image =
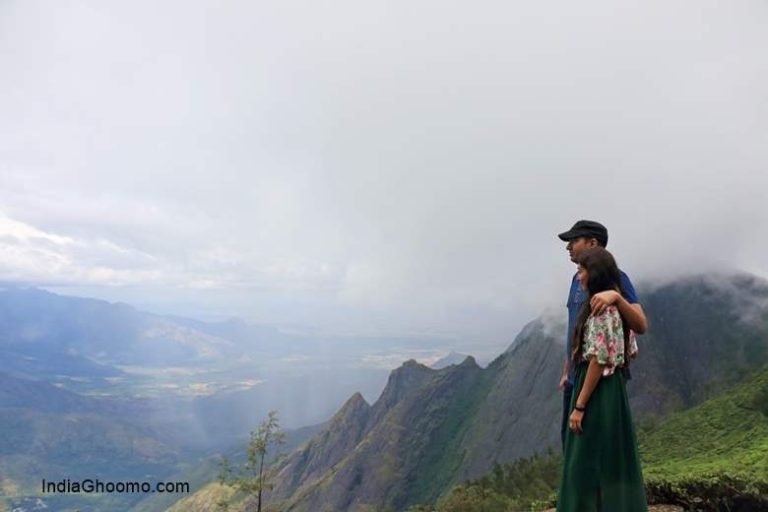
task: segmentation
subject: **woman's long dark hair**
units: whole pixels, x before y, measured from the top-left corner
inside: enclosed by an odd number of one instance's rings
[[[588,276],[587,285],[588,296],[582,305],[578,315],[574,331],[572,345],[573,365],[579,364],[582,358],[584,329],[591,312],[590,299],[599,292],[610,290],[615,290],[624,295],[624,291],[621,282],[621,275],[613,255],[602,247],[595,247],[583,251],[576,257],[576,262],[586,270]],[[629,365],[629,328],[623,316],[622,321],[624,333],[624,342],[625,366]]]

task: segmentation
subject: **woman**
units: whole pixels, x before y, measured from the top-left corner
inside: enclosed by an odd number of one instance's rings
[[[647,506],[635,435],[622,370],[637,351],[634,335],[629,331],[615,306],[609,306],[601,315],[591,315],[590,302],[586,300],[577,320],[573,340],[573,363],[576,369],[573,397],[564,454],[563,474],[557,508],[557,512],[647,512]],[[613,256],[603,248],[599,247],[583,251],[578,257],[578,279],[590,298],[597,293],[608,290],[621,291],[620,274]]]

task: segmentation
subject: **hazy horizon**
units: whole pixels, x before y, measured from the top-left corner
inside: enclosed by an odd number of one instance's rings
[[[768,279],[765,199],[768,188],[768,63],[766,59],[768,6],[760,2],[695,2],[491,3],[475,6],[441,2],[368,4],[291,1],[271,4],[237,2],[86,2],[60,3],[11,0],[0,5],[0,63],[7,77],[0,86],[0,280],[40,285],[58,292],[125,302],[147,311],[209,319],[233,316],[252,322],[329,334],[444,337],[488,346],[507,345],[528,320],[563,305],[573,267],[556,235],[583,217],[604,221],[610,232],[609,248],[635,282],[666,280],[678,275],[742,270]]]

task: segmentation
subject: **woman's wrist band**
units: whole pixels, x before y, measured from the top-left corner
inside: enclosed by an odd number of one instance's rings
[[[581,406],[577,404],[576,406],[575,404],[575,410],[579,411],[580,412],[584,412],[586,410],[586,406]]]

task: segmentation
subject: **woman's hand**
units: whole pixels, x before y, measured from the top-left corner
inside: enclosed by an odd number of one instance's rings
[[[570,416],[570,429],[577,434],[583,433],[582,424],[583,417],[585,412],[579,411],[574,409]]]

